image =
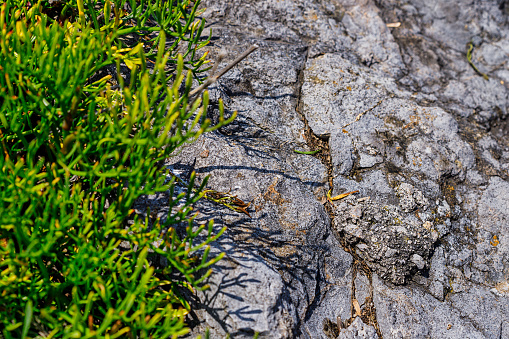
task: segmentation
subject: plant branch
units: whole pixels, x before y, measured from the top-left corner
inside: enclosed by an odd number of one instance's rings
[[[190,92],[189,96],[192,97],[200,93],[218,80],[222,76],[230,70],[253,52],[260,46],[256,45],[252,45],[249,49],[244,52],[228,65],[224,68],[218,73],[214,74],[217,67],[216,65],[219,64],[220,60],[222,57],[221,55],[220,58],[216,63],[213,70],[213,73],[202,85]]]

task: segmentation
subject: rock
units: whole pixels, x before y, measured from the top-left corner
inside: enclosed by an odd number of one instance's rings
[[[424,259],[424,258],[417,254],[413,254],[410,259],[417,267],[420,271],[421,270],[426,266],[426,262]]]
[[[317,300],[309,317],[302,326],[302,333],[312,338],[327,338],[327,331],[324,330],[324,322],[330,324],[327,320],[332,321],[337,324],[337,319],[344,321],[350,318],[351,314],[351,305],[352,289],[350,284],[352,280],[351,267],[353,261],[351,255],[345,252],[335,237],[331,234],[326,240],[330,250],[325,257],[325,276],[327,279],[327,284],[323,292],[321,292],[321,298]]]
[[[320,304],[314,311],[304,325],[304,333],[307,333],[309,337],[316,338],[321,338],[325,339],[334,337],[334,333],[339,333],[335,330],[338,329],[337,323],[337,319],[347,320],[351,316],[350,311],[350,301],[351,289],[349,285],[331,287],[324,295],[324,297]]]
[[[246,250],[261,259],[277,273],[287,291],[277,288],[264,299],[274,302],[272,312],[280,310],[281,319],[277,321],[267,320],[262,334],[266,337],[271,337],[272,333],[283,333],[280,337],[291,337],[300,329],[296,324],[304,320],[311,310],[320,306],[323,299],[316,297],[316,290],[326,287],[324,255],[331,255],[335,266],[328,270],[332,281],[340,286],[349,282],[344,278],[351,260],[327,229],[330,222],[324,207],[313,194],[314,189],[325,184],[315,180],[319,177],[306,177],[310,172],[326,174],[322,164],[313,161],[307,162],[307,167],[293,167],[291,158],[310,157],[297,154],[288,146],[284,146],[280,140],[268,136],[261,140],[255,153],[240,140],[218,134],[205,136],[195,143],[183,149],[175,163],[173,158],[168,164],[169,168],[190,172],[193,168],[201,180],[206,175],[210,175],[209,186],[215,190],[231,194],[251,204],[248,210],[252,218],[218,206],[209,206],[200,210],[204,215],[203,219],[214,218],[219,225],[225,225],[229,228],[224,236],[234,243],[239,256]],[[257,266],[242,268],[235,265],[236,269],[226,269],[217,279],[228,272],[245,273],[244,269],[254,274],[253,278],[240,281],[233,280],[227,295],[218,300],[219,305],[235,305],[235,309],[264,309],[266,305],[252,304],[255,300],[249,291],[272,290],[277,281],[271,282],[272,274],[266,273],[266,277],[258,279],[258,273],[263,274]],[[242,319],[228,316],[227,309],[206,317],[206,324],[221,333],[230,333],[234,330],[249,334],[257,331],[252,317],[240,327],[235,323]],[[285,310],[277,303],[286,297],[295,311],[295,320],[289,308]],[[200,296],[200,304],[214,297],[216,290],[212,288]],[[217,290],[225,290],[221,285],[233,278],[229,275],[217,281]],[[343,313],[348,311],[349,299],[345,298]],[[209,151],[209,156],[205,158],[198,156],[205,149]],[[294,324],[290,333],[281,324]],[[229,296],[237,298],[236,304],[229,302]],[[338,303],[335,298],[331,303],[336,311]],[[209,310],[205,308],[201,314],[202,319]],[[271,312],[259,313],[269,317]],[[339,291],[348,291],[348,287]],[[313,164],[319,167],[313,169]],[[224,323],[228,318],[230,323]]]
[[[374,327],[363,323],[360,318],[356,317],[352,324],[345,329],[341,330],[339,334],[338,339],[377,339],[378,336]]]
[[[372,296],[371,285],[370,279],[360,272],[357,272],[354,282],[355,290],[355,298],[358,302],[361,309],[367,306],[367,303],[369,303]]]
[[[486,338],[504,338],[501,334],[503,327],[503,323],[509,319],[509,294],[503,293],[497,295],[485,287],[474,287],[474,285],[468,282],[463,282],[466,287],[461,291],[452,291],[450,298],[451,304],[460,312],[461,316],[467,319],[479,329],[481,329]]]
[[[501,336],[499,337],[504,338],[509,337],[509,322],[505,320],[502,326]]]
[[[422,192],[417,190],[411,185],[407,183],[401,183],[396,189],[397,194],[399,197],[401,209],[405,212],[411,212],[415,211],[419,207],[425,210],[429,204],[428,200],[424,197]]]
[[[446,275],[446,260],[444,256],[444,249],[442,246],[438,246],[435,251],[435,252],[431,261],[430,274],[429,290],[432,295],[440,301],[444,301],[445,296],[448,288],[449,288],[448,279]]]
[[[245,40],[238,36],[232,35],[222,41],[221,47],[213,50],[216,54],[221,50],[228,51],[227,56],[218,68],[224,67],[252,44],[256,43],[260,46],[258,51],[253,52],[248,59],[240,64],[233,70],[222,77],[220,82],[210,88],[211,100],[217,106],[217,98],[222,98],[226,104],[229,111],[238,110],[238,119],[231,125],[222,128],[222,132],[228,134],[234,134],[240,129],[247,129],[253,132],[242,131],[243,136],[262,131],[275,134],[284,141],[298,143],[305,143],[303,132],[304,125],[296,111],[298,103],[296,94],[299,90],[298,83],[299,72],[305,60],[306,47],[302,45],[285,45],[283,48],[280,44],[256,39]],[[266,68],[270,63],[270,70]],[[280,86],[273,86],[276,82]]]
[[[365,246],[357,246],[357,253],[382,279],[386,279],[395,284],[404,284],[407,278],[416,268],[421,269],[430,265],[428,261],[434,244],[436,240],[430,231],[424,227],[419,221],[399,213],[397,207],[392,205],[380,205],[371,200],[359,202],[355,197],[346,199],[336,207],[333,228],[337,233],[339,237],[344,237],[347,242],[353,246],[360,244]]]
[[[503,259],[509,257],[509,238],[506,231],[501,226],[509,226],[509,183],[497,177],[492,177],[479,202],[478,212],[479,218],[478,220],[480,229],[486,231],[484,237],[480,239],[485,246],[491,250],[487,251],[477,251],[476,261],[488,265],[490,274],[486,277],[491,284],[497,284],[507,280],[509,273],[509,265],[508,261]]]
[[[211,288],[197,295],[200,300],[193,308],[198,318],[209,328],[211,337],[224,337],[229,333],[233,336],[240,338],[252,338],[255,332],[259,333],[260,337],[275,338],[291,338],[295,327],[296,311],[289,299],[289,293],[280,275],[259,256],[244,248],[239,248],[233,241],[227,242],[222,240],[220,250],[226,253],[228,257],[215,266],[215,271],[208,283]],[[196,328],[195,330],[203,333],[205,329]]]
[[[428,108],[417,105],[410,100],[411,94],[398,89],[392,79],[383,74],[355,65],[335,53],[308,61],[304,74],[304,84],[302,88],[303,108],[310,127],[316,135],[330,136],[331,153],[333,160],[335,175],[351,175],[356,153],[370,147],[385,155],[383,163],[389,172],[403,172],[407,170],[413,173],[421,173],[431,179],[436,180],[449,176],[465,177],[466,171],[474,165],[475,157],[471,147],[458,136],[458,125],[453,117],[437,107]],[[394,98],[395,94],[402,98]],[[345,161],[347,165],[340,165]]]
[[[226,115],[238,110],[237,121],[199,139],[175,157],[167,160],[166,165],[185,176],[195,169],[200,180],[210,174],[208,188],[229,193],[250,204],[249,217],[213,204],[199,205],[200,215],[228,228],[215,250],[227,251],[228,256],[211,279],[212,289],[196,296],[199,314],[193,334],[201,333],[209,326],[216,336],[252,337],[257,330],[262,337],[326,338],[323,325],[336,323],[338,316],[351,326],[338,334],[354,338],[371,336],[374,324],[363,324],[360,317],[353,318],[352,298],[358,301],[363,312],[370,311],[364,303],[373,295],[377,327],[385,338],[504,338],[509,330],[508,298],[509,212],[509,90],[509,41],[508,4],[503,1],[398,1],[244,0],[204,0],[203,6],[214,37],[208,47],[212,60],[222,49],[228,53],[219,69],[255,42],[261,47],[210,88],[211,104],[207,117],[217,122],[219,97],[225,102]],[[164,219],[164,199],[143,201]],[[325,196],[330,189],[333,196],[352,191],[359,192],[330,204]],[[353,273],[359,266],[370,268],[373,279]],[[466,58],[472,42],[472,62],[488,79],[477,73]],[[315,156],[298,154],[294,150],[316,150],[323,150]]]
[[[379,325],[384,338],[485,338],[484,334],[478,330],[472,321],[463,318],[462,314],[457,309],[446,302],[441,302],[417,288],[410,288],[402,286],[391,288],[384,284],[375,274],[373,277],[374,301]]]

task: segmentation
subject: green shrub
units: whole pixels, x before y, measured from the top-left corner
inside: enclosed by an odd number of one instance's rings
[[[198,58],[197,51],[209,41],[201,37],[205,22],[197,18],[199,1],[119,0],[38,1],[12,0],[0,2],[0,331],[4,338],[96,338],[139,337],[164,338],[188,333],[184,321],[190,306],[178,291],[205,288],[204,281],[211,271],[206,269],[222,257],[210,258],[208,244],[221,235],[212,233],[212,221],[207,225],[195,225],[192,205],[204,195],[205,182],[195,188],[193,175],[187,188],[177,192],[175,179],[161,164],[186,143],[229,122],[221,117],[218,126],[211,126],[206,116],[208,94],[190,96],[193,79],[198,82],[207,62],[205,54]],[[170,190],[170,212],[164,222],[135,214],[132,205],[140,196]],[[157,267],[160,256],[167,259],[168,267]],[[177,227],[185,227],[184,232],[176,233]]]

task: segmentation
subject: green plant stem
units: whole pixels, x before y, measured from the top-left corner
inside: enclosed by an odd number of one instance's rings
[[[472,60],[472,55],[474,46],[472,42],[471,41],[468,45],[467,56],[467,60],[476,73],[477,73],[482,76],[485,80],[488,80],[489,78],[487,74],[481,72],[474,64]]]
[[[84,29],[86,25],[86,21],[85,17],[84,6],[83,0],[77,0],[77,4],[78,8],[80,22],[81,28]]]
[[[320,149],[318,149],[314,151],[304,151],[294,150],[295,153],[307,155],[313,155],[318,153],[322,150]]]

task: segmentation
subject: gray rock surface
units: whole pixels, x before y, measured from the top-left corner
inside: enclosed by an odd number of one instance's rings
[[[361,319],[357,317],[350,326],[345,329],[341,330],[339,334],[338,339],[377,339],[378,336],[374,327],[363,323]]]
[[[215,266],[215,273],[207,283],[212,287],[204,293],[199,291],[198,296],[200,301],[194,308],[198,317],[206,323],[214,337],[228,333],[233,336],[251,338],[257,332],[263,336],[269,336],[273,338],[287,338],[292,336],[296,312],[295,308],[289,301],[287,288],[278,272],[272,268],[259,256],[244,248],[240,248],[230,239],[223,239],[215,249],[227,253],[226,258],[219,264]],[[242,294],[238,293],[239,288],[243,289]]]
[[[384,338],[458,338],[462,337],[473,338],[485,338],[487,333],[478,331],[477,324],[463,318],[461,312],[449,303],[439,301],[418,287],[397,287],[391,288],[386,285],[375,275],[373,278],[375,307],[377,311],[377,320]],[[498,335],[492,338],[500,338]]]
[[[374,271],[382,278],[396,284],[404,284],[407,277],[417,270],[421,270],[430,265],[428,261],[435,241],[439,238],[438,232],[432,230],[432,224],[428,221],[423,223],[411,214],[404,216],[399,212],[397,207],[392,205],[380,205],[370,200],[359,202],[356,198],[348,197],[335,209],[335,216],[332,227],[337,233],[339,237],[344,237],[347,243],[354,247],[356,252],[368,265]]]
[[[373,338],[375,333],[386,338],[506,338],[509,332],[509,153],[509,3],[503,0],[417,1],[359,0],[204,0],[205,16],[214,34],[209,48],[212,59],[221,49],[229,53],[220,68],[254,43],[261,47],[210,88],[212,102],[208,115],[215,121],[219,98],[223,99],[228,114],[237,109],[237,121],[183,149],[179,155],[166,161],[169,167],[185,176],[195,169],[201,179],[210,174],[209,187],[250,202],[249,217],[209,203],[199,206],[203,219],[213,216],[218,227],[229,227],[214,249],[228,253],[211,280],[211,289],[196,296],[195,317],[191,317],[195,335],[211,327],[211,337],[251,338],[256,331],[264,338],[329,338],[322,325],[327,319],[349,325],[338,334],[341,338]],[[327,201],[328,190],[332,197],[346,192],[359,191],[343,200]],[[322,149],[316,156],[297,154],[294,150],[308,150]],[[472,62],[484,75],[477,73],[467,60],[467,50],[472,46]],[[160,205],[160,214],[168,212]]]

